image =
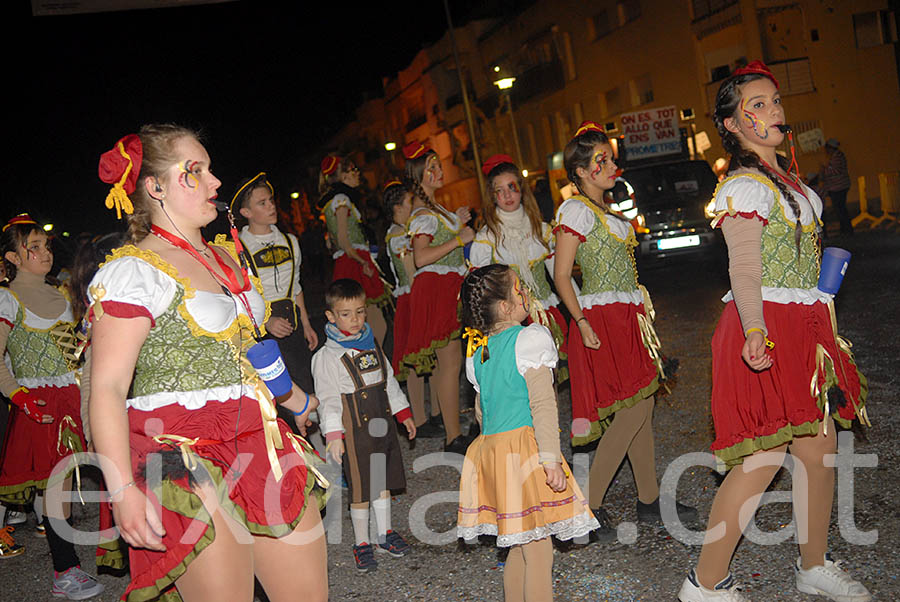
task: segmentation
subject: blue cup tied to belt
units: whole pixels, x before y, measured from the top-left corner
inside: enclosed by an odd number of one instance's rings
[[[247,357],[261,378],[267,385],[273,396],[278,397],[290,393],[292,386],[292,381],[283,361],[279,347],[276,341],[270,339],[261,341],[247,350]]]
[[[847,269],[851,255],[849,251],[836,247],[826,247],[823,252],[820,273],[817,288],[821,291],[833,295],[837,293]]]

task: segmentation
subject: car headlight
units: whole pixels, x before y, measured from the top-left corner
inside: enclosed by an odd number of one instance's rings
[[[704,208],[704,213],[707,218],[711,218],[715,217],[715,197],[708,202]]]

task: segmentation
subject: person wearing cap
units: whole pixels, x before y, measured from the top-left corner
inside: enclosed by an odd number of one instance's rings
[[[276,224],[278,216],[273,187],[263,172],[254,177],[243,180],[238,186],[230,205],[232,213],[238,212],[248,222],[241,230],[239,237],[245,251],[245,257],[251,272],[260,279],[264,297],[271,307],[271,315],[266,324],[267,337],[277,340],[286,367],[293,381],[305,391],[314,390],[310,365],[312,353],[318,343],[318,336],[310,323],[300,278],[302,260],[298,240],[293,234],[281,232]],[[289,411],[279,406],[279,415],[289,425],[293,422]]]
[[[839,337],[830,295],[818,290],[820,197],[791,170],[792,162],[776,153],[787,135],[777,126],[787,122],[776,79],[763,62],[753,61],[724,80],[717,91],[713,120],[731,159],[727,175],[714,192],[714,227],[721,228],[727,246],[731,289],[723,299],[725,305],[712,338],[712,374],[711,411],[715,434],[711,447],[720,468],[727,472],[711,506],[706,534],[696,567],[690,570],[677,594],[681,602],[740,602],[748,600],[729,568],[743,534],[770,483],[791,454],[792,501],[800,556],[791,564],[796,590],[843,602],[865,602],[871,599],[869,591],[830,555],[828,543],[834,493],[835,421],[848,430],[856,418],[866,424],[866,380],[856,366],[847,341]]]
[[[112,185],[106,206],[125,213],[132,242],[117,249],[99,269],[88,287],[92,354],[90,410],[91,428],[117,526],[130,547],[130,580],[122,600],[133,602],[181,597],[184,602],[215,600],[253,601],[255,577],[271,602],[293,600],[301,588],[305,602],[324,602],[328,597],[326,544],[321,519],[326,487],[308,443],[277,418],[273,395],[247,355],[259,344],[269,312],[258,281],[240,263],[242,247],[235,227],[231,227],[231,242],[221,237],[209,245],[201,229],[216,218],[219,181],[213,173],[209,155],[193,131],[172,124],[150,124],[125,137],[99,159],[100,180]],[[308,414],[318,407],[318,399],[293,384],[277,401],[292,411],[294,424],[302,431],[309,425]],[[277,361],[264,369],[273,373],[280,367]]]
[[[445,451],[464,454],[470,440],[461,434],[459,412],[459,378],[462,367],[462,355],[458,309],[458,296],[466,268],[463,247],[474,239],[474,231],[466,224],[471,217],[468,207],[461,207],[452,213],[435,202],[435,193],[443,184],[443,170],[437,153],[420,142],[414,141],[402,147],[406,159],[405,178],[413,193],[413,202],[408,227],[416,270],[411,292],[410,323],[414,325],[406,339],[403,361],[421,375],[432,372],[431,390],[439,402],[445,429]]]
[[[372,328],[379,343],[383,342],[388,327],[381,308],[391,303],[391,296],[384,283],[370,253],[370,248],[362,228],[362,218],[359,208],[360,170],[351,159],[328,155],[322,162],[319,182],[320,200],[318,206],[324,215],[332,248],[337,247],[333,254],[334,262],[332,281],[350,277],[361,284],[366,292],[367,308],[367,321]]]
[[[663,372],[659,340],[652,326],[653,312],[646,289],[639,285],[633,253],[638,241],[628,219],[611,210],[607,200],[618,176],[611,145],[605,133],[595,122],[583,122],[563,151],[567,175],[579,193],[560,205],[557,215],[554,279],[559,295],[572,316],[568,345],[573,421],[571,431],[572,445],[582,445],[599,439],[590,471],[589,503],[601,526],[594,532],[600,541],[614,541],[618,531],[602,505],[610,484],[627,454],[637,489],[637,515],[640,522],[656,523],[661,520],[660,497],[656,468],[652,421],[655,395]],[[579,295],[571,284],[572,267],[577,260],[583,275],[583,287]],[[678,516],[685,520],[696,519],[696,509],[677,503]]]
[[[59,530],[68,517],[53,515],[53,505],[44,503],[44,490],[52,489],[57,496],[71,491],[69,472],[74,466],[72,454],[85,451],[86,445],[81,420],[79,377],[80,364],[71,303],[48,276],[53,264],[53,254],[48,236],[40,225],[26,213],[12,218],[2,229],[0,249],[10,285],[0,288],[0,356],[8,354],[9,364],[0,361],[0,392],[15,405],[0,474],[0,500],[5,504],[25,504],[33,500],[38,521],[43,520],[54,572],[51,592],[53,596],[73,600],[89,599],[103,592],[104,586],[82,570],[73,542],[63,537]],[[0,558],[18,555],[24,550],[11,541],[8,528],[0,532]],[[63,514],[69,514],[70,506],[63,496]],[[57,466],[65,467],[61,473]]]
[[[819,178],[821,185],[821,190],[828,195],[838,216],[841,234],[848,235],[853,235],[853,227],[846,203],[847,195],[851,185],[846,156],[839,148],[840,143],[836,138],[831,138],[826,141],[825,148],[827,163],[820,165]]]
[[[566,361],[565,340],[569,328],[559,308],[559,298],[553,293],[546,272],[553,273],[555,241],[550,225],[543,221],[534,195],[510,155],[498,154],[487,158],[481,167],[486,179],[486,198],[491,200],[482,209],[483,225],[478,231],[470,249],[469,258],[473,266],[480,267],[494,263],[509,265],[528,288],[531,295],[552,318],[547,325],[557,345],[560,361]],[[560,383],[568,378],[568,369],[560,368],[557,375]]]

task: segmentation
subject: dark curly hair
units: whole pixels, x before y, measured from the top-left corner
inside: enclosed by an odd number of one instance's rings
[[[775,185],[790,206],[796,219],[794,237],[799,257],[802,229],[799,204],[782,181],[770,168],[765,165],[754,151],[744,148],[735,134],[727,129],[724,123],[727,118],[736,118],[742,97],[741,86],[752,81],[767,77],[760,74],[744,74],[727,78],[721,85],[716,96],[716,103],[713,120],[722,141],[725,151],[731,156],[728,169],[729,173],[741,168],[750,168],[759,171]],[[788,172],[790,163],[785,156],[776,155],[779,167]]]
[[[581,186],[581,178],[576,174],[579,167],[587,169],[590,164],[594,149],[597,145],[609,144],[609,139],[605,133],[594,130],[590,130],[570,140],[564,150],[564,164],[568,178],[576,187],[581,195],[590,198],[583,190]],[[623,216],[610,210],[604,194],[600,199],[591,199],[602,211],[620,220],[627,221]]]
[[[509,299],[513,278],[513,270],[507,266],[500,264],[491,264],[476,269],[469,273],[462,283],[460,295],[462,310],[462,323],[464,327],[470,327],[478,330],[485,334],[489,334],[497,321],[497,303]],[[484,360],[489,357],[485,354]]]

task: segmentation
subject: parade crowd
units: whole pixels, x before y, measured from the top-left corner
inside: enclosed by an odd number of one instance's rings
[[[683,521],[698,521],[697,510],[660,494],[653,431],[654,401],[670,370],[653,325],[655,312],[635,264],[636,229],[608,200],[620,174],[605,130],[589,120],[578,128],[564,149],[564,164],[573,192],[558,208],[551,224],[543,221],[535,196],[510,155],[497,154],[483,162],[486,201],[476,218],[466,205],[451,212],[435,199],[445,180],[439,154],[418,140],[404,146],[405,170],[381,185],[383,210],[391,222],[383,242],[391,274],[382,274],[361,213],[360,170],[350,157],[328,156],[321,161],[318,210],[327,229],[334,273],[325,293],[325,341],[312,326],[301,280],[301,246],[296,236],[278,229],[277,195],[265,172],[240,181],[230,199],[221,199],[212,161],[198,134],[174,124],[145,125],[100,156],[99,175],[111,188],[105,204],[127,222],[127,231],[85,240],[63,285],[50,276],[54,260],[48,235],[22,206],[3,228],[1,240],[5,278],[0,294],[0,392],[11,404],[0,469],[0,559],[30,553],[15,541],[15,526],[33,509],[50,546],[54,596],[79,601],[100,595],[104,587],[85,569],[64,529],[72,511],[51,499],[78,487],[78,452],[95,451],[104,478],[99,528],[108,534],[98,545],[96,565],[130,570],[124,600],[253,600],[256,578],[271,601],[296,600],[298,574],[309,602],[329,599],[323,508],[334,483],[324,477],[326,463],[339,464],[348,492],[355,567],[362,573],[378,570],[377,550],[398,557],[414,554],[416,545],[391,527],[391,499],[407,486],[399,438],[443,437],[444,452],[465,455],[459,486],[457,535],[468,542],[487,535],[508,551],[502,580],[506,601],[552,601],[553,541],[610,542],[617,536],[603,499],[626,456],[633,470],[638,520],[659,523],[667,506]],[[805,468],[805,481],[792,492],[800,543],[794,571],[796,590],[839,602],[865,602],[871,594],[830,555],[827,536],[834,494],[835,424],[866,423],[866,383],[835,323],[831,294],[817,290],[823,203],[800,178],[792,152],[780,154],[787,122],[776,78],[756,60],[722,81],[713,118],[731,162],[715,193],[715,220],[727,244],[731,288],[712,340],[712,450],[727,473],[713,500],[702,552],[674,596],[683,602],[748,600],[728,568],[751,514],[788,454]],[[585,496],[561,451],[561,435],[576,445],[596,445]],[[475,392],[475,426],[464,434],[460,420],[460,378],[463,371]],[[561,430],[556,387],[568,379],[573,421]],[[227,210],[231,233],[207,242],[201,230]]]

